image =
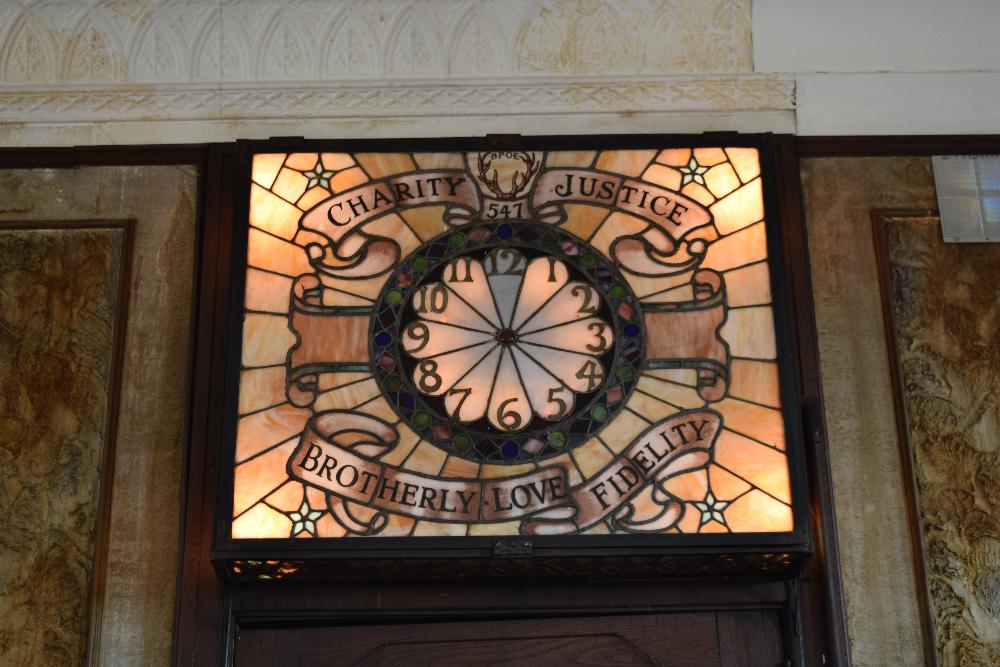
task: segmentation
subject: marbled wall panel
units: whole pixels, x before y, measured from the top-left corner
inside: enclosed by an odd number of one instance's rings
[[[97,544],[101,483],[109,415],[115,331],[125,235],[124,228],[23,229],[0,224],[0,471],[0,620],[0,663],[15,665],[82,664],[87,646],[89,606]]]
[[[938,218],[890,218],[887,222],[893,316],[914,466],[918,487],[920,517],[939,660],[942,665],[1000,665],[1000,244],[943,244]]]
[[[103,617],[95,657],[98,665],[168,665],[171,648],[180,522],[185,409],[187,393],[197,179],[194,167],[90,167],[73,169],[0,170],[0,220],[134,219],[135,223],[118,426]]]
[[[823,387],[851,659],[857,667],[923,664],[924,657],[914,564],[908,528],[901,460],[895,422],[892,387],[870,218],[872,208],[933,208],[936,202],[929,158],[819,158],[802,160],[802,175]]]

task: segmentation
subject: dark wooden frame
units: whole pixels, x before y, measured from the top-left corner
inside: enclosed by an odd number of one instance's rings
[[[712,539],[652,551],[645,545],[623,546],[597,543],[575,558],[564,548],[552,548],[544,566],[521,569],[490,568],[492,540],[471,552],[465,547],[431,553],[415,560],[409,549],[404,555],[363,551],[336,564],[375,562],[385,571],[386,556],[411,566],[384,574],[381,589],[386,593],[401,586],[417,591],[424,584],[395,582],[415,577],[412,565],[440,565],[445,557],[469,576],[487,579],[517,576],[547,579],[557,572],[604,577],[615,576],[605,564],[626,559],[632,576],[655,577],[663,594],[681,605],[686,587],[663,580],[667,573],[737,577],[730,591],[706,581],[698,584],[715,593],[700,597],[696,606],[726,608],[736,602],[744,585],[766,592],[758,601],[785,609],[789,655],[797,665],[824,658],[835,664],[846,656],[828,469],[822,425],[815,340],[802,340],[815,335],[793,138],[720,133],[700,136],[548,137],[525,140],[509,136],[455,140],[452,150],[524,145],[534,148],[639,147],[746,145],[762,148],[763,170],[776,183],[767,196],[768,217],[784,219],[778,232],[769,234],[770,256],[789,263],[789,271],[775,270],[775,299],[786,299],[787,308],[776,308],[779,329],[788,331],[788,358],[801,360],[797,372],[781,381],[802,399],[785,402],[802,405],[802,413],[792,416],[792,438],[805,423],[809,446],[790,448],[793,470],[807,471],[809,483],[796,482],[796,538],[785,544],[745,539],[741,546]],[[183,570],[179,593],[176,662],[224,660],[238,627],[307,618],[314,622],[369,614],[344,600],[345,588],[360,594],[359,584],[341,581],[335,586],[286,582],[270,587],[230,581],[221,585],[205,555],[217,509],[212,502],[226,477],[219,406],[224,388],[219,386],[221,360],[233,342],[233,332],[224,332],[220,312],[233,287],[234,271],[226,271],[235,250],[226,239],[239,240],[240,218],[245,219],[247,173],[237,179],[238,165],[246,163],[248,149],[305,150],[317,148],[450,150],[447,140],[397,141],[310,142],[284,138],[210,147],[203,181],[205,189],[200,260],[198,317],[193,352],[191,432],[185,515]],[[795,552],[784,574],[761,575],[757,569],[762,555]],[[216,534],[217,547],[212,553],[220,566],[229,558],[273,557],[276,551],[234,551]],[[732,567],[734,555],[752,553],[756,565]],[[398,612],[384,607],[379,613],[397,617],[408,605],[401,603]],[[285,557],[326,556],[285,550]],[[466,607],[463,613],[484,613]],[[330,576],[329,566],[319,576]],[[366,576],[362,570],[349,576]]]
[[[908,530],[913,555],[925,660],[927,665],[933,667],[938,664],[935,625],[930,593],[927,560],[920,515],[919,487],[917,482],[913,448],[910,435],[902,372],[896,338],[896,323],[892,300],[891,264],[888,249],[888,220],[898,218],[939,217],[939,211],[931,209],[875,209],[870,213],[883,316],[885,340],[890,370],[895,419],[906,501]]]
[[[777,155],[782,164],[782,232],[785,238],[786,253],[795,253],[800,260],[789,266],[797,335],[803,427],[808,443],[807,472],[810,484],[810,512],[815,526],[816,558],[812,559],[800,577],[800,607],[803,611],[803,635],[810,630],[823,636],[812,638],[823,650],[812,650],[806,664],[813,664],[819,656],[822,663],[849,665],[850,660],[840,563],[839,549],[820,370],[819,352],[799,164],[800,148],[795,137],[781,135],[777,142]]]
[[[232,230],[230,298],[224,307],[229,312],[226,375],[224,382],[225,404],[212,409],[224,411],[219,494],[213,558],[225,568],[237,559],[244,570],[246,560],[294,559],[302,563],[353,558],[359,562],[323,568],[327,571],[359,568],[363,573],[366,561],[374,557],[385,559],[404,558],[418,571],[427,567],[415,555],[426,552],[432,559],[452,555],[471,558],[495,555],[496,537],[437,537],[348,540],[338,538],[233,540],[230,536],[231,522],[220,518],[232,515],[232,463],[235,459],[236,408],[242,338],[243,304],[252,155],[269,152],[354,152],[361,151],[410,152],[479,151],[497,148],[497,140],[478,138],[455,138],[451,139],[300,141],[269,140],[240,142],[240,167],[235,215]],[[520,150],[567,150],[742,146],[755,147],[760,153],[765,196],[765,217],[768,230],[768,251],[784,419],[791,480],[794,529],[788,533],[646,536],[543,536],[531,538],[532,561],[552,557],[645,556],[664,557],[676,548],[695,549],[711,556],[762,549],[766,553],[788,552],[803,555],[811,553],[811,540],[805,511],[805,479],[801,474],[803,455],[794,350],[794,332],[790,330],[785,264],[794,260],[783,253],[776,188],[771,185],[777,176],[770,139],[760,135],[738,135],[721,140],[698,135],[608,135],[579,137],[508,137],[502,140],[506,146]]]
[[[799,158],[829,157],[871,157],[982,154],[1000,154],[1000,134],[989,135],[881,135],[859,136],[798,136],[793,139]]]

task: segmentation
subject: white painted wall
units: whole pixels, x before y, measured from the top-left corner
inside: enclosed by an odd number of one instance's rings
[[[797,131],[803,135],[984,134],[1000,133],[1000,72],[908,73],[801,73],[796,75]]]
[[[990,0],[755,0],[753,7],[753,40],[754,68],[758,73],[777,72],[795,77],[797,132],[805,135],[842,134],[961,134],[1000,133],[1000,1]]]
[[[1000,71],[1000,49],[997,38],[1000,27],[1000,1],[987,0],[755,0],[753,4],[753,48],[755,69],[760,72],[923,72]]]

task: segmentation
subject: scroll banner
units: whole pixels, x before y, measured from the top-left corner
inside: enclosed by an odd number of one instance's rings
[[[296,341],[286,354],[286,394],[290,402],[297,407],[306,407],[314,402],[319,392],[318,378],[321,373],[348,369],[357,370],[358,366],[366,367],[370,308],[353,306],[341,307],[323,305],[321,281],[315,274],[304,274],[295,279],[292,285],[288,325],[296,335]]]
[[[555,205],[574,203],[610,206],[615,210],[638,217],[663,229],[674,239],[681,239],[694,229],[704,226],[712,222],[712,214],[699,203],[681,194],[643,181],[631,179],[618,175],[590,169],[557,169],[544,172],[538,177],[531,196],[531,205],[540,219],[545,219]]]
[[[390,213],[426,205],[446,205],[445,221],[452,225],[461,225],[477,219],[525,218],[529,214],[542,221],[557,223],[566,218],[562,205],[572,203],[597,205],[638,217],[653,224],[658,233],[646,237],[650,244],[661,253],[668,254],[674,251],[675,242],[697,229],[709,226],[713,220],[711,213],[701,204],[677,192],[643,181],[591,169],[553,169],[540,173],[527,197],[505,201],[482,196],[476,183],[465,170],[420,171],[401,174],[362,185],[323,201],[305,213],[300,223],[303,228],[326,238],[344,265],[331,264],[332,272],[352,277],[364,275],[358,264],[365,252],[364,247],[378,237],[356,236],[355,228]],[[703,233],[710,241],[717,236],[713,227]]]
[[[725,396],[729,382],[729,349],[718,333],[726,319],[725,286],[723,278],[717,271],[696,270],[690,278],[694,299],[687,301],[658,303],[653,301],[643,303],[643,318],[648,331],[685,332],[685,335],[651,336],[646,347],[647,367],[653,369],[676,368],[693,368],[697,370],[697,392],[705,401],[719,401]],[[368,361],[368,332],[370,309],[362,307],[332,308],[318,305],[317,287],[321,281],[308,274],[295,279],[289,319],[290,328],[297,334],[297,341],[287,354],[288,372],[287,396],[294,405],[302,407],[312,404],[317,395],[316,376],[321,373],[354,368]]]
[[[642,530],[642,524],[628,523],[634,510],[629,503],[643,488],[655,483],[653,498],[663,506],[655,529],[659,532],[680,519],[680,504],[662,492],[662,483],[671,477],[703,467],[711,461],[714,444],[721,426],[721,416],[712,409],[682,411],[649,427],[591,479],[571,488],[565,466],[551,465],[527,474],[486,480],[433,477],[377,462],[375,456],[397,442],[392,426],[376,418],[343,411],[328,411],[312,417],[287,465],[289,476],[327,492],[332,510],[343,501],[415,518],[443,522],[479,523],[521,520],[521,534],[560,534],[581,531],[608,517],[622,522],[626,529]]]
[[[646,350],[648,367],[654,369],[683,367],[696,369],[698,374],[697,385],[698,394],[707,401],[719,401],[726,395],[729,379],[728,367],[729,359],[728,345],[719,337],[718,332],[726,320],[725,287],[722,275],[713,270],[701,269],[691,276],[694,300],[679,302],[648,302],[643,304],[644,321],[648,331],[692,332],[687,336],[650,337]]]
[[[325,282],[342,290],[350,288],[342,282],[381,275],[397,265],[401,251],[397,241],[367,232],[364,226],[386,215],[428,205],[446,205],[445,223],[461,226],[475,220],[534,218],[557,225],[566,219],[566,204],[596,205],[640,218],[652,224],[640,234],[619,237],[610,245],[609,254],[631,273],[646,277],[669,276],[698,268],[710,241],[717,237],[711,213],[701,204],[677,192],[641,180],[594,169],[562,168],[541,171],[521,198],[502,200],[483,195],[476,179],[466,170],[414,171],[372,181],[324,200],[302,215],[300,227],[314,238],[327,240],[306,246],[316,273],[297,277],[293,292],[290,327],[298,339],[288,358],[290,372],[286,388],[290,401],[299,407],[311,404],[316,396],[316,375],[325,371],[367,363],[367,309],[329,308],[322,306],[322,286]],[[725,363],[729,353],[716,333],[725,316],[722,280],[702,280],[712,272],[698,271],[693,280],[697,299],[691,302],[665,304],[661,313],[655,304],[647,305],[647,327],[662,319],[665,331],[691,331],[685,338],[665,337],[654,341],[647,358],[668,367],[698,367],[700,394],[708,400],[718,400],[726,391]],[[698,291],[708,289],[714,298],[708,301]]]

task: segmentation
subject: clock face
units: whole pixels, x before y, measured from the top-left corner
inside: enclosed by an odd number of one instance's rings
[[[250,193],[236,425],[233,449],[233,539],[676,533],[790,531],[793,526],[759,158],[753,148],[677,148],[664,150],[498,151],[470,153],[270,153],[254,155]]]
[[[642,318],[636,299],[618,271],[580,238],[537,222],[509,220],[501,223],[484,221],[459,231],[450,231],[421,245],[393,272],[380,296],[372,323],[372,356],[381,389],[397,413],[424,439],[466,460],[519,464],[564,453],[597,434],[621,409],[631,392],[642,361]]]

